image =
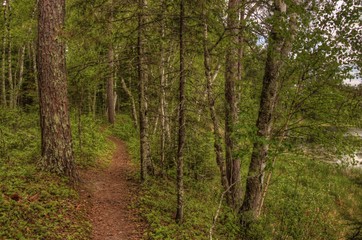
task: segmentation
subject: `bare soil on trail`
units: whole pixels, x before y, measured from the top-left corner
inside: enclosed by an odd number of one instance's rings
[[[108,167],[104,169],[93,169],[80,172],[81,182],[79,191],[81,200],[86,207],[89,218],[92,224],[92,240],[134,240],[142,239],[145,228],[145,224],[140,217],[136,209],[129,207],[135,201],[137,193],[139,189],[139,185],[136,181],[129,177],[133,169],[130,163],[130,159],[125,145],[122,141],[114,137],[108,138],[115,144],[116,148],[112,157],[112,161]]]

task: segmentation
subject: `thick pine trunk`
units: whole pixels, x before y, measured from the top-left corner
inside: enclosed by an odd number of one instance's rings
[[[177,203],[176,222],[180,224],[183,222],[184,212],[184,189],[183,174],[184,156],[185,134],[186,130],[185,109],[185,87],[186,83],[185,68],[184,66],[185,62],[185,50],[184,41],[185,21],[185,17],[184,0],[181,0],[180,5],[180,18],[179,22],[180,26],[179,32],[180,54],[180,68],[179,95],[179,99],[178,120],[179,124],[178,137],[177,165]]]
[[[265,168],[267,161],[269,146],[269,142],[271,138],[271,133],[273,124],[274,110],[277,103],[277,98],[280,82],[279,76],[284,60],[290,52],[291,45],[295,32],[295,16],[290,17],[290,29],[283,29],[280,24],[286,20],[286,4],[281,0],[275,0],[274,5],[274,18],[273,27],[269,37],[269,43],[261,96],[259,112],[258,118],[256,123],[258,140],[254,144],[247,178],[245,198],[240,211],[241,212],[243,221],[248,221],[259,217],[258,214],[263,195]]]
[[[40,114],[42,153],[42,160],[41,164],[43,168],[48,171],[67,176],[72,180],[76,180],[76,174],[74,164],[72,145],[72,139],[70,125],[68,105],[67,92],[66,62],[65,55],[65,45],[61,35],[64,27],[65,7],[65,0],[39,0],[38,5],[39,12],[38,19],[38,31],[37,58],[40,102]]]
[[[225,96],[226,100],[225,113],[225,139],[226,161],[226,171],[231,194],[231,206],[236,209],[240,203],[241,196],[240,171],[240,160],[236,155],[235,151],[236,145],[236,140],[234,136],[237,119],[237,104],[235,88],[236,82],[238,79],[238,41],[239,43],[238,34],[239,23],[238,14],[238,8],[241,0],[229,0],[227,23],[227,30],[230,40],[226,52],[225,86]]]

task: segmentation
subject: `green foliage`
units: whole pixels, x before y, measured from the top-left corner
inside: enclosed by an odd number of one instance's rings
[[[361,184],[361,172],[357,170],[345,170],[311,158],[290,154],[280,155],[275,166],[272,181],[267,197],[264,210],[260,220],[252,223],[248,228],[240,227],[238,216],[223,204],[220,209],[220,214],[216,223],[213,235],[213,239],[245,239],[249,240],[276,239],[340,239],[358,230],[358,224],[362,212],[355,209],[362,209],[361,201],[362,197]],[[181,225],[175,224],[176,194],[175,181],[173,172],[174,168],[169,169],[169,175],[161,180],[157,178],[150,178],[144,186],[140,201],[140,211],[150,225],[147,237],[151,239],[209,239],[209,231],[220,200],[221,190],[218,175],[212,154],[203,158],[204,170],[209,166],[209,173],[207,178],[195,178],[190,169],[185,179],[185,222]],[[188,148],[187,155],[198,157],[203,151],[204,147]],[[134,139],[125,126],[119,133],[126,139]],[[211,144],[213,138],[205,138],[205,151],[212,151]],[[198,139],[204,135],[191,137],[194,146],[198,146]]]
[[[90,224],[86,218],[84,208],[79,204],[77,192],[72,189],[66,179],[40,171],[36,164],[40,155],[40,131],[37,113],[26,113],[18,110],[0,109],[0,140],[1,144],[0,151],[0,239],[89,239],[90,231]],[[106,140],[105,133],[101,133],[99,123],[86,116],[82,116],[82,128],[79,136],[74,118],[72,122],[74,141],[74,148],[77,165],[83,167],[94,166],[97,159],[103,157],[110,152],[110,145]],[[80,147],[78,140],[80,135],[82,139],[82,147]]]
[[[137,130],[135,128],[131,118],[127,115],[118,115],[116,121],[116,123],[109,129],[111,133],[118,137],[124,141],[126,142],[128,151],[129,151],[131,155],[133,160],[139,160],[140,156],[139,149],[139,134]]]
[[[29,158],[33,159],[39,154],[40,144],[40,133],[38,119],[38,114],[26,114],[18,110],[0,109],[0,158],[23,158],[25,154]]]
[[[213,219],[218,207],[218,203],[220,199],[220,190],[216,181],[208,182],[187,184],[185,195],[185,222],[180,225],[175,222],[176,199],[175,188],[175,181],[165,180],[161,182],[154,178],[152,178],[145,184],[140,201],[142,214],[150,225],[150,230],[147,238],[152,239],[209,239],[209,232],[212,225]],[[225,205],[220,208],[221,213],[213,231],[213,239],[236,239],[239,229],[237,224],[238,222],[236,215],[229,209]]]
[[[78,114],[73,114],[71,120],[73,140],[73,144],[76,162],[79,167],[94,167],[98,163],[100,163],[96,161],[100,159],[107,158],[111,154],[112,146],[108,140],[107,142],[107,132],[101,130],[100,126],[101,122],[88,115],[83,115],[79,118]]]

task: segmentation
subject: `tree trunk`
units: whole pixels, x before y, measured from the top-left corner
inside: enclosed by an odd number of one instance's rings
[[[132,110],[132,115],[134,126],[137,130],[138,128],[138,120],[137,115],[136,104],[133,96],[131,91],[130,90],[127,86],[125,81],[121,76],[121,84],[123,89],[126,93],[130,99],[131,100]]]
[[[107,111],[108,121],[111,125],[115,123],[115,104],[114,83],[114,77],[115,73],[114,68],[114,53],[113,42],[113,37],[111,37],[111,41],[109,45],[108,54],[109,74],[107,81]],[[111,0],[111,4],[110,9],[111,13],[108,26],[108,30],[110,35],[112,35],[113,21],[113,0]]]
[[[231,206],[235,209],[239,206],[241,198],[240,169],[240,160],[236,155],[235,150],[236,144],[236,140],[234,136],[235,132],[235,127],[237,120],[237,106],[235,88],[235,83],[238,78],[238,27],[239,29],[238,9],[241,0],[229,0],[227,23],[227,32],[229,33],[230,41],[226,51],[225,87],[225,96],[226,100],[225,113],[225,139],[226,161],[226,171],[231,194]]]
[[[239,23],[238,44],[238,67],[237,96],[236,105],[238,110],[240,108],[239,105],[242,99],[242,88],[243,80],[244,68],[243,64],[244,50],[244,38],[245,20],[245,16],[246,0],[241,0],[241,5],[239,11]]]
[[[115,122],[115,108],[114,89],[114,55],[113,44],[110,44],[108,52],[109,71],[109,75],[107,81],[107,111],[108,121],[110,124],[114,124]]]
[[[38,92],[39,94],[38,79],[38,74],[37,65],[36,56],[36,52],[35,48],[36,48],[34,43],[31,43],[31,50],[32,60],[33,68],[34,82],[37,94]]]
[[[208,26],[206,16],[206,10],[204,5],[203,13],[204,21],[204,34],[203,38],[204,58],[205,78],[206,76],[207,86],[206,88],[207,92],[207,96],[210,114],[213,125],[214,145],[214,149],[216,156],[216,161],[219,168],[221,178],[221,182],[226,200],[227,203],[230,204],[230,194],[228,182],[223,154],[222,141],[222,137],[219,128],[219,123],[216,112],[215,106],[215,102],[214,98],[212,94],[213,90],[212,89],[212,77],[210,59],[210,53],[208,47]],[[216,77],[217,71],[215,74],[215,79]]]
[[[14,87],[12,71],[12,42],[11,38],[10,25],[8,24],[9,28],[8,26],[8,74],[9,92],[9,104],[10,108],[14,108]],[[10,22],[10,19],[9,20]]]
[[[258,210],[260,206],[263,194],[265,168],[267,160],[272,128],[273,124],[274,110],[277,103],[277,97],[280,83],[279,76],[280,71],[283,65],[283,59],[285,59],[290,51],[295,32],[295,24],[296,18],[292,16],[290,22],[290,29],[283,29],[280,23],[286,20],[286,4],[281,0],[275,0],[274,5],[274,18],[273,27],[269,37],[269,43],[262,90],[258,119],[256,123],[258,140],[254,143],[246,186],[246,191],[244,200],[240,211],[242,216],[242,220],[245,222],[258,218]],[[289,36],[285,35],[289,30]]]
[[[20,53],[19,64],[19,77],[17,81],[15,86],[14,87],[14,107],[17,107],[19,95],[21,90],[24,78],[23,79],[24,71],[24,65],[25,51],[26,49],[24,45],[21,49]]]
[[[7,38],[7,26],[6,28],[7,22],[7,6],[4,6],[4,23],[5,21],[4,28],[4,32],[2,44],[2,84],[2,106],[6,106],[7,105],[6,92],[6,56]]]
[[[162,1],[162,10],[160,36],[161,36],[160,47],[160,67],[159,65],[160,73],[160,83],[161,89],[160,100],[160,104],[161,126],[160,149],[161,153],[160,160],[161,175],[163,175],[165,160],[166,132],[166,77],[166,73],[165,48],[164,44],[165,36],[165,16],[164,16],[166,9],[166,1]]]
[[[76,180],[76,174],[74,164],[69,114],[68,108],[65,45],[61,35],[64,27],[65,9],[65,0],[39,0],[38,5],[39,12],[38,19],[38,34],[37,57],[40,104],[40,114],[42,153],[42,160],[41,165],[45,170],[69,177],[72,181]]]
[[[95,87],[92,94],[93,94],[92,97],[92,113],[94,119],[96,117],[97,109],[97,94],[98,90],[97,88],[99,87]]]
[[[148,79],[147,69],[145,60],[144,45],[145,41],[143,32],[145,24],[144,14],[145,6],[145,0],[139,0],[139,12],[138,19],[139,23],[138,32],[138,67],[139,89],[139,101],[140,137],[141,176],[141,181],[145,181],[147,176],[149,172],[151,160],[150,159],[150,150],[148,136],[148,126],[147,107],[148,109],[147,101],[145,93],[146,83]]]
[[[184,65],[185,63],[185,48],[184,43],[185,21],[185,17],[184,0],[181,0],[180,5],[180,18],[179,22],[180,26],[179,32],[180,54],[180,67],[179,98],[179,110],[178,119],[179,123],[178,138],[177,166],[177,203],[176,222],[180,224],[183,222],[184,212],[184,186],[183,179],[184,151],[186,126],[185,115],[185,92],[186,78]]]

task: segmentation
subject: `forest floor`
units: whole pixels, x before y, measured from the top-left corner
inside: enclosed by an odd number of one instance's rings
[[[146,225],[144,221],[140,218],[139,213],[132,205],[136,200],[136,196],[140,186],[131,176],[133,170],[125,143],[115,137],[108,138],[115,144],[115,150],[113,154],[111,163],[105,168],[101,168],[86,170],[80,172],[81,181],[80,192],[81,201],[86,207],[90,222],[92,223],[92,240],[128,240],[142,239]]]

